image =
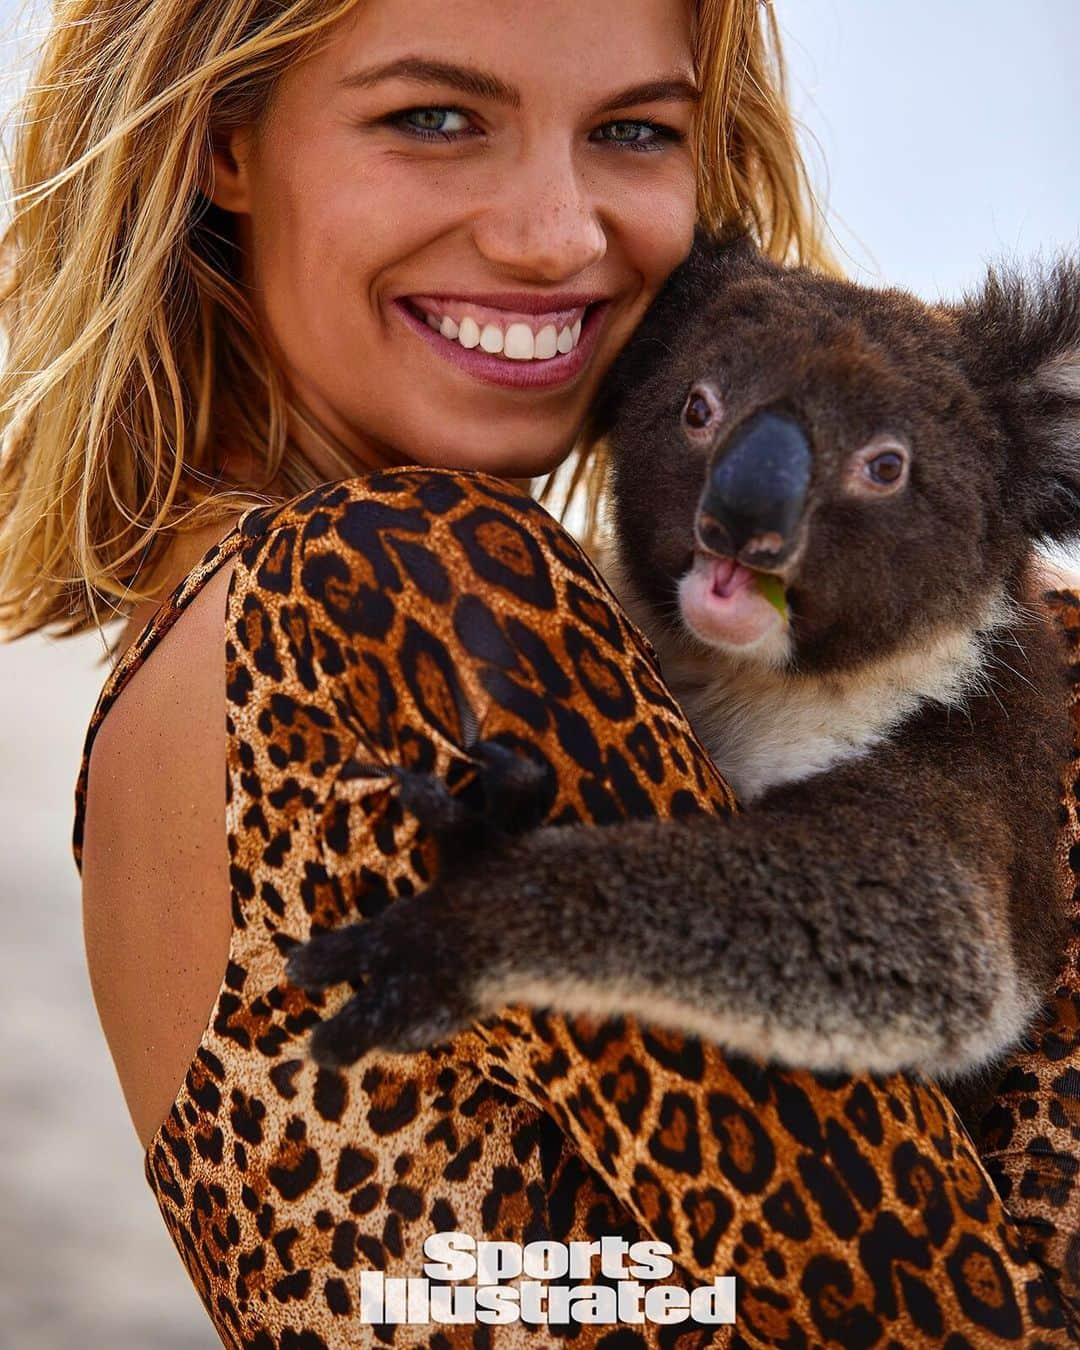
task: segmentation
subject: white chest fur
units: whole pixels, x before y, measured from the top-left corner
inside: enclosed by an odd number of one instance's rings
[[[658,653],[664,678],[711,756],[745,805],[775,786],[809,778],[873,748],[928,702],[959,709],[983,683],[986,660],[986,635],[1015,616],[1011,605],[1000,593],[990,599],[975,625],[940,633],[911,650],[896,653],[850,672],[826,676],[795,675],[713,650],[691,635],[661,630],[615,567],[610,567],[608,578],[630,616],[650,637]]]

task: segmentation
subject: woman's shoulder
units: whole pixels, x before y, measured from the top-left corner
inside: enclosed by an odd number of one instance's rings
[[[355,571],[387,599],[408,581],[425,587],[449,529],[462,537],[457,547],[480,544],[496,513],[511,521],[538,516],[551,526],[555,524],[522,487],[483,473],[405,466],[327,482],[295,496],[234,512],[175,538],[156,569],[152,593],[132,607],[114,645],[115,663],[90,738],[99,799],[108,780],[127,778],[163,738],[182,738],[192,732],[191,720],[205,704],[203,684],[223,663],[228,588],[235,558],[242,558],[243,592],[269,605],[285,591],[304,599],[322,599],[329,607],[325,628],[336,612],[324,592],[338,576],[325,575],[327,555],[341,563],[356,561]],[[502,556],[509,544],[500,538],[486,545],[514,579]],[[422,537],[439,535],[425,540],[434,556],[426,568],[419,559]]]

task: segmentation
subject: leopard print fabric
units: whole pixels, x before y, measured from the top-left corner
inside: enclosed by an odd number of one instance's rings
[[[397,802],[393,765],[434,772],[468,792],[471,739],[496,738],[552,765],[549,823],[734,810],[733,798],[663,684],[653,653],[574,542],[532,499],[490,476],[415,468],[333,484],[279,507],[254,509],[189,575],[112,672],[91,721],[76,795],[75,856],[81,862],[82,811],[92,740],[113,702],[208,578],[232,559],[226,614],[227,803],[233,930],[225,979],[184,1083],[145,1155],[146,1176],[187,1270],[225,1346],[265,1350],[332,1350],[355,1345],[507,1347],[571,1342],[578,1347],[1034,1346],[1071,1345],[1076,1281],[1058,1241],[1027,1245],[1039,1212],[1059,1234],[1072,1230],[1066,1208],[1029,1203],[1018,1227],[941,1092],[911,1081],[783,1073],[623,1019],[599,1021],[507,1010],[428,1054],[367,1056],[345,1073],[319,1068],[304,1055],[307,1033],[351,994],[306,995],[284,978],[284,955],[313,929],[376,913],[430,881],[435,849]],[[420,1275],[423,1238],[445,1228],[508,1241],[662,1238],[676,1251],[676,1280],[692,1287],[722,1273],[739,1276],[737,1327],[360,1325],[356,1320],[360,1271]],[[1058,1098],[1038,1069],[1040,1109],[1053,1113]],[[1078,1061],[1070,1040],[1053,1074]]]

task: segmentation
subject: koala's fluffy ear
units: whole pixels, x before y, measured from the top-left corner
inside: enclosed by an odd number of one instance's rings
[[[992,269],[982,290],[954,311],[966,340],[971,371],[987,396],[1001,411],[1009,439],[1010,494],[1024,512],[1026,528],[1033,538],[1061,542],[1080,536],[1080,257],[1070,257],[1036,272]]]

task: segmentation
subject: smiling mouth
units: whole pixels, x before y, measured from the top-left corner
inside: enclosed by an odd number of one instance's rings
[[[585,324],[594,311],[609,302],[602,301],[546,314],[529,314],[495,309],[472,302],[414,297],[409,296],[400,301],[409,313],[447,341],[466,351],[475,350],[511,362],[547,362],[568,355],[578,347]]]
[[[568,309],[538,314],[486,307],[477,301],[409,295],[396,298],[392,305],[408,328],[429,345],[441,359],[465,375],[484,384],[522,392],[558,391],[564,393],[580,385],[591,365],[614,300],[607,297]]]

